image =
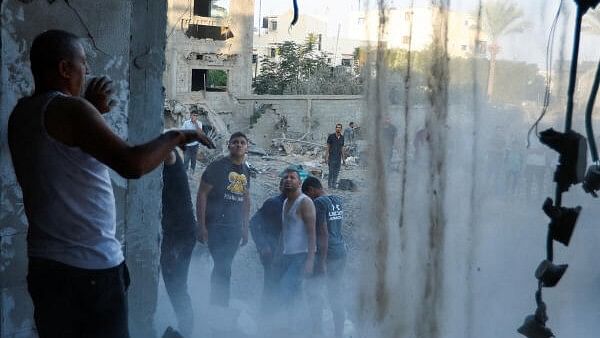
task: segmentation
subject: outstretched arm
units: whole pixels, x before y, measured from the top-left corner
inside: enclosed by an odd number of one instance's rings
[[[167,132],[146,143],[134,146],[130,146],[111,130],[102,117],[99,110],[85,99],[77,97],[57,97],[50,104],[45,114],[45,126],[50,136],[69,146],[78,147],[112,169],[125,178],[138,178],[152,170],[162,163],[176,146],[184,144],[194,140],[198,140],[209,147],[215,147],[207,136],[196,131],[176,130]]]

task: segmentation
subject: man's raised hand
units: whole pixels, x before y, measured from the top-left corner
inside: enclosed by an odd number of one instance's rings
[[[205,146],[210,149],[216,149],[216,147],[212,140],[204,133],[200,131],[196,130],[194,130],[184,129],[179,131],[185,136],[185,141],[182,143],[186,144],[191,142],[198,141]]]
[[[110,98],[114,92],[112,85],[112,81],[106,76],[101,77],[94,77],[90,80],[88,84],[84,95],[85,99],[91,103],[97,108],[99,112],[103,114],[108,112],[116,105],[117,101]]]

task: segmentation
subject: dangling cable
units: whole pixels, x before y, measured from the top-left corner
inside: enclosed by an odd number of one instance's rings
[[[577,69],[581,34],[582,20],[585,13],[589,7],[579,6],[577,8],[576,24],[575,27],[573,47],[571,65],[569,77],[569,81],[565,119],[565,134],[571,131],[574,100],[574,96],[577,74]],[[553,260],[553,233],[551,228],[549,227],[547,237],[547,258],[551,263]],[[557,208],[561,207],[562,203],[562,195],[563,191],[560,184],[557,183],[556,188],[554,206]]]
[[[552,72],[553,54],[555,35],[557,25],[563,5],[563,0],[561,0],[553,20],[549,34],[547,43],[546,48],[546,61],[545,65],[546,77],[545,90],[542,110],[540,115],[530,128],[527,134],[527,149],[530,145],[530,138],[531,134],[535,129],[535,133],[539,138],[538,127],[539,123],[545,115],[549,106],[551,97]]]
[[[555,239],[568,246],[568,240],[564,241],[554,235],[560,235],[560,229],[568,226],[573,227],[577,219],[581,207],[573,208],[562,208],[562,194],[567,191],[570,185],[579,183],[583,181],[581,172],[582,165],[585,161],[585,152],[582,159],[581,153],[585,146],[582,142],[585,138],[572,130],[572,123],[574,100],[574,95],[577,78],[577,69],[583,17],[590,7],[595,7],[600,0],[574,0],[577,4],[577,12],[567,97],[564,133],[556,132],[551,128],[539,134],[540,141],[547,146],[559,152],[559,163],[554,174],[556,185],[554,205],[551,198],[547,198],[542,209],[551,219],[547,232],[546,242],[547,258],[537,269],[535,275],[538,280],[538,289],[536,293],[537,308],[534,317],[527,317],[524,324],[516,331],[528,337],[539,336],[554,337],[552,331],[545,326],[547,320],[546,305],[542,299],[542,287],[554,287],[558,281],[549,284],[544,281],[546,272],[543,264],[549,261],[551,266],[553,261],[553,243]],[[591,124],[591,116],[597,92],[600,85],[600,62],[586,110],[586,127],[588,135],[591,139],[590,146],[593,158],[597,161],[598,157],[593,136],[593,132]],[[534,128],[537,135],[537,126],[547,110],[549,100],[550,72],[548,72],[547,77],[544,105],[541,115],[529,130],[527,139],[529,147],[529,137]],[[554,32],[560,10],[560,6],[550,34],[547,50],[547,57],[551,54]],[[549,57],[546,64],[547,70],[552,66]],[[558,278],[559,280],[568,265],[562,265],[563,270]],[[584,181],[584,190],[588,191]]]
[[[598,153],[596,143],[594,136],[592,121],[592,115],[595,102],[598,90],[600,86],[600,61],[599,61],[593,84],[588,102],[586,108],[585,120],[586,134],[587,135],[590,152],[593,162],[599,162]]]
[[[290,24],[288,31],[291,30],[292,26],[294,26],[297,22],[299,18],[299,9],[298,5],[297,0],[292,0],[293,2],[293,18]]]

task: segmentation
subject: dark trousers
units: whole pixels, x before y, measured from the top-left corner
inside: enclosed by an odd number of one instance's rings
[[[276,253],[276,249],[272,249],[272,255],[265,257],[261,256],[260,259],[264,269],[264,273],[263,288],[261,310],[264,313],[269,313],[276,309],[276,305],[277,291],[282,274],[280,254]]]
[[[166,290],[177,318],[179,329],[184,336],[190,337],[193,330],[193,314],[190,296],[188,292],[187,282],[190,262],[196,239],[193,235],[184,237],[178,235],[164,234],[161,246],[161,253],[160,260],[161,270]]]
[[[329,159],[329,165],[328,184],[328,188],[336,188],[336,186],[340,170],[341,164],[341,159]]]
[[[29,258],[28,289],[34,305],[34,317],[39,338],[128,338],[127,289],[130,283],[127,267],[124,262],[115,268],[96,270],[81,269],[53,261],[36,258]]]
[[[214,265],[211,275],[211,283],[210,302],[212,305],[229,306],[230,292],[231,268],[234,257],[240,245],[241,235],[241,226],[215,225],[208,227],[208,245],[209,251],[213,259]]]
[[[186,170],[190,167],[193,173],[195,171],[197,155],[198,151],[199,145],[195,145],[193,146],[187,146],[185,147],[184,156],[184,167]]]

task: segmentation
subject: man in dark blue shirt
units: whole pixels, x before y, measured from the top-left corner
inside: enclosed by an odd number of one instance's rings
[[[316,208],[317,255],[315,261],[315,274],[325,274],[327,281],[328,296],[333,315],[335,330],[335,338],[342,337],[345,318],[345,313],[342,294],[343,288],[343,277],[346,261],[346,244],[342,234],[343,218],[343,205],[340,197],[326,194],[319,179],[309,175],[302,184],[302,192],[312,198]],[[313,283],[313,290],[314,296],[310,297],[311,311],[313,318],[315,334],[321,332],[322,312],[323,306],[320,295],[320,284],[318,280]]]
[[[250,221],[250,231],[260,256],[260,259],[264,269],[264,282],[262,300],[262,311],[272,310],[275,303],[275,294],[281,274],[280,268],[277,264],[277,258],[281,256],[281,248],[279,242],[282,229],[282,210],[284,201],[286,197],[283,193],[267,199],[259,210],[253,216]],[[282,181],[281,179],[279,187],[280,193],[282,190]]]

